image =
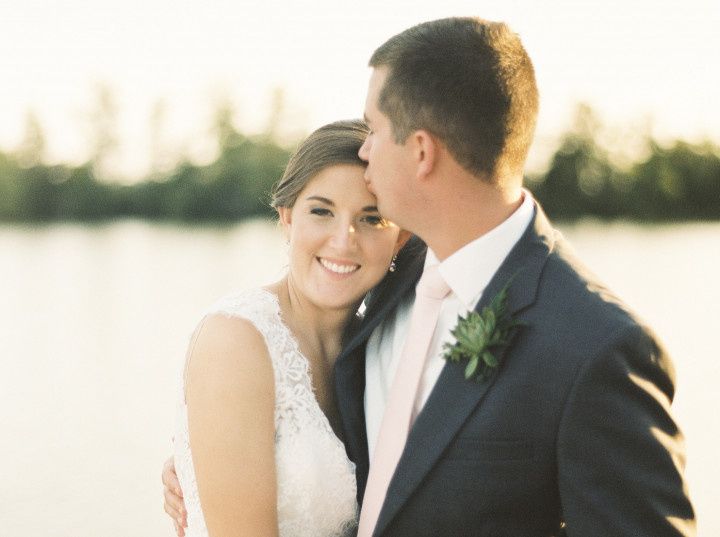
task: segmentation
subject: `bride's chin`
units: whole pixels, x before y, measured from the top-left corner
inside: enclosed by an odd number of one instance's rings
[[[324,292],[320,293],[315,296],[315,301],[317,305],[324,309],[331,310],[353,309],[354,312],[359,306],[365,294],[359,295],[356,292],[351,294],[343,292],[339,289],[335,288],[331,288]]]

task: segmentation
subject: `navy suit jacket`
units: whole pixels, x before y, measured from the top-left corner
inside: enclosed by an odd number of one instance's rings
[[[489,536],[498,537],[601,536],[655,537],[695,535],[694,515],[683,476],[684,457],[682,436],[669,411],[674,391],[674,371],[667,353],[650,330],[575,259],[538,206],[533,221],[490,281],[477,308],[485,307],[516,272],[507,299],[512,315],[524,323],[502,357],[498,371],[482,384],[464,379],[464,364],[447,363],[411,430],[379,516],[374,536]],[[372,331],[413,289],[424,267],[425,246],[415,238],[399,255],[397,272],[390,273],[369,296],[365,316],[356,333],[349,338],[335,365],[335,386],[347,451],[357,468],[358,500],[362,502],[369,466],[364,415],[365,345]]]

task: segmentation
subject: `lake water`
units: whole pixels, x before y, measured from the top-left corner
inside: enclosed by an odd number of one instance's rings
[[[273,224],[257,221],[226,228],[190,228],[130,221],[90,227],[72,224],[37,227],[0,226],[0,344],[0,535],[70,537],[173,536],[171,524],[163,513],[159,471],[170,450],[178,374],[188,337],[204,307],[230,290],[266,283],[281,277],[285,263],[285,243]],[[661,226],[588,222],[561,228],[583,259],[656,328],[674,356],[678,379],[674,411],[686,435],[690,492],[698,512],[701,537],[720,535],[719,499],[720,467],[715,461],[720,437],[720,366],[716,331],[720,329],[720,223]]]

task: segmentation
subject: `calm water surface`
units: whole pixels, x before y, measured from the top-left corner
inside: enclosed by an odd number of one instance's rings
[[[227,292],[277,280],[285,267],[285,244],[275,226],[264,222],[253,222],[228,228],[186,228],[129,221],[100,226],[0,227],[0,343],[0,514],[3,535],[77,537],[173,536],[173,531],[163,512],[159,475],[162,462],[169,455],[178,377],[187,339],[204,308]],[[562,228],[582,259],[653,325],[673,354],[679,376],[674,410],[687,436],[689,488],[699,514],[701,537],[720,535],[719,498],[720,468],[715,461],[720,429],[720,392],[716,384],[720,376],[717,342],[720,296],[720,224],[694,224],[651,227],[590,222]]]

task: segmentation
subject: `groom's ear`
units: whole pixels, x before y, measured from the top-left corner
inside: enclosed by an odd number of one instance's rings
[[[437,141],[430,132],[421,129],[411,133],[411,139],[413,151],[413,155],[416,161],[417,167],[417,178],[422,180],[429,176],[435,168],[438,148]]]

